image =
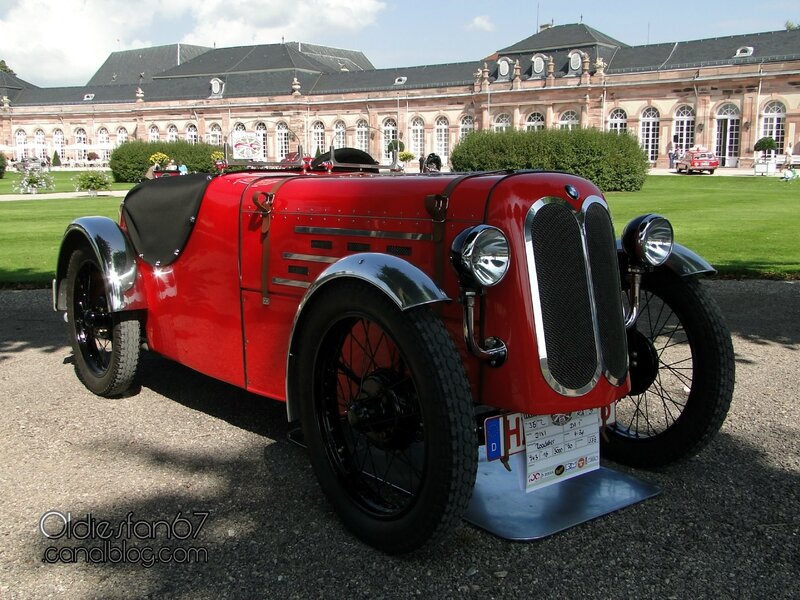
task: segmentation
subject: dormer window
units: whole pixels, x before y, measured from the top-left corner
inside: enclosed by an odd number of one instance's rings
[[[407,77],[405,76],[400,76],[395,79],[394,84],[395,85],[402,85],[406,83],[407,81]]]
[[[221,96],[224,91],[224,82],[220,79],[215,77],[210,80],[211,94],[214,96]]]
[[[541,54],[536,54],[532,59],[532,70],[535,75],[542,75],[544,72],[546,64],[546,57]]]
[[[84,101],[90,101],[94,99],[95,95],[94,93],[86,93],[83,98]]]
[[[513,64],[510,58],[506,57],[503,57],[498,60],[497,65],[497,80],[504,81],[510,80],[512,74],[513,68]]]
[[[745,46],[738,48],[734,57],[734,58],[747,57],[752,56],[754,49],[750,46]]]
[[[579,51],[572,51],[569,56],[569,67],[570,71],[574,72],[578,72],[581,70],[582,60],[582,53]]]

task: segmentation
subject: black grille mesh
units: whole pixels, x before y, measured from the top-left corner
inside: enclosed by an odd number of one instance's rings
[[[554,204],[544,205],[536,214],[530,226],[543,320],[547,354],[547,366],[556,382],[570,390],[576,390],[590,383],[597,369],[597,360],[589,292],[580,226],[568,205]]]
[[[595,203],[590,206],[586,213],[585,226],[593,284],[593,290],[598,319],[601,354],[605,368],[610,375],[618,380],[622,380],[627,372],[627,359],[626,336],[623,318],[620,281],[613,228],[609,215],[604,207]]]

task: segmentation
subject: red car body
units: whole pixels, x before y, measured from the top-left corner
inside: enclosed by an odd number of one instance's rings
[[[487,415],[550,415],[554,424],[583,409],[602,409],[604,423],[613,404],[633,391],[637,394],[630,423],[612,430],[613,458],[639,465],[659,465],[698,449],[719,426],[730,399],[731,382],[716,373],[702,384],[716,411],[692,408],[701,423],[688,434],[681,429],[688,418],[668,418],[662,434],[638,417],[646,390],[675,371],[660,355],[686,342],[681,321],[694,310],[703,314],[688,325],[716,319],[708,299],[693,301],[664,334],[665,319],[658,318],[659,331],[635,332],[640,283],[649,301],[660,294],[673,304],[697,293],[680,279],[714,270],[701,257],[673,243],[671,225],[662,217],[650,214],[633,220],[618,244],[603,195],[593,183],[566,173],[522,171],[459,174],[381,175],[375,163],[343,164],[329,158],[293,164],[288,171],[261,170],[164,178],[140,183],[125,197],[119,224],[103,217],[82,217],[69,226],[62,242],[53,289],[55,309],[67,311],[78,377],[97,395],[124,394],[135,374],[140,340],[151,350],[214,378],[286,403],[289,421],[301,421],[320,483],[346,525],[365,541],[389,552],[407,552],[438,536],[464,512],[475,478],[478,436]],[[697,364],[732,364],[730,341],[719,324],[711,334],[691,334],[688,341],[717,340],[691,353],[715,353],[720,345],[726,354]],[[673,398],[659,386],[659,411],[671,416]],[[680,375],[673,393],[683,395],[692,387],[691,375]],[[689,397],[687,407],[705,402]],[[630,306],[623,310],[623,291]]]

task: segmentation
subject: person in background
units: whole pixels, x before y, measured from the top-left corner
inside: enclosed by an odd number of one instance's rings
[[[792,152],[793,150],[792,145],[790,142],[787,147],[783,166],[784,170],[790,170],[792,166],[793,160]]]
[[[186,165],[182,162],[181,162],[178,167],[178,172],[179,170],[180,175],[187,175],[188,173],[188,169]]]
[[[174,171],[178,170],[178,167],[174,161],[171,158],[166,166],[166,170],[169,171]]]

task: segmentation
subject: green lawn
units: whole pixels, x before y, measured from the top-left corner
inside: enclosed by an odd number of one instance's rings
[[[798,279],[800,275],[800,182],[782,183],[778,178],[756,177],[733,177],[701,175],[683,176],[649,176],[642,190],[634,193],[611,193],[607,195],[618,235],[629,219],[638,214],[656,212],[669,218],[674,227],[676,241],[690,248],[711,262],[723,276]]]
[[[116,219],[121,198],[116,197],[57,199],[0,202],[0,286],[10,287],[19,284],[48,284],[53,276],[60,242],[67,225],[76,217],[90,215],[103,215]]]
[[[54,170],[49,173],[54,177],[55,188],[52,192],[75,192],[75,180],[81,171],[62,171]],[[16,194],[14,187],[16,183],[20,178],[20,174],[17,171],[13,170],[7,170],[4,176],[0,181],[0,194]],[[128,190],[135,184],[127,183],[111,183],[111,190]],[[108,172],[109,177],[113,179],[109,170]]]
[[[776,178],[696,176],[649,176],[643,190],[633,193],[609,193],[608,197],[618,234],[630,218],[641,213],[657,212],[668,217],[673,224],[678,242],[696,251],[712,263],[723,276],[782,278],[800,279],[800,182],[783,183]],[[48,284],[52,277],[60,241],[66,227],[75,216],[104,215],[116,219],[121,198],[102,197],[0,202],[0,286]]]

